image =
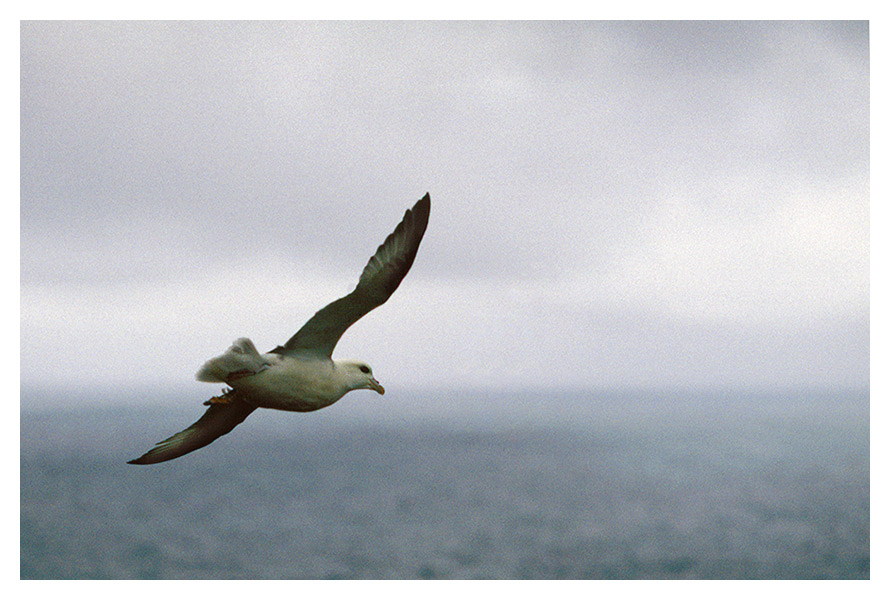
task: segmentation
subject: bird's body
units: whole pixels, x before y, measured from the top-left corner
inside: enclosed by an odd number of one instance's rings
[[[247,397],[258,407],[288,411],[306,412],[320,409],[332,404],[344,396],[350,389],[339,375],[335,361],[316,358],[298,359],[271,354],[270,359],[274,362],[269,368],[255,375],[232,381],[233,389]]]
[[[248,338],[240,338],[223,354],[207,361],[196,374],[198,381],[226,383],[230,389],[206,402],[210,407],[198,421],[188,428],[161,442],[130,464],[151,464],[176,458],[206,445],[230,431],[257,408],[302,412],[317,410],[331,405],[351,390],[368,389],[383,394],[384,390],[366,363],[352,361],[333,361],[330,353],[345,330],[365,314],[385,302],[398,286],[411,267],[429,219],[430,201],[428,193],[409,211],[368,262],[354,291],[320,310],[287,342],[262,355]]]
[[[262,356],[268,366],[257,373],[230,378],[225,382],[256,407],[287,411],[306,412],[321,409],[334,403],[353,389],[372,389],[382,394],[384,389],[375,381],[369,381],[367,376],[370,372],[370,367],[364,377],[350,377],[359,364],[349,361],[338,361],[310,355],[298,357],[269,353]]]

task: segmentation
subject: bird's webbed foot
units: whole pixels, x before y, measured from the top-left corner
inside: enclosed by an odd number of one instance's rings
[[[223,388],[221,391],[221,395],[212,397],[208,400],[203,403],[204,405],[209,406],[215,404],[227,404],[231,403],[234,396],[234,389],[230,388]]]

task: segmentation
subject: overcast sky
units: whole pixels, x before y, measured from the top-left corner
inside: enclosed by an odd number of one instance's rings
[[[413,268],[391,300],[348,330],[333,355],[367,360],[386,387],[726,387],[865,386],[869,379],[869,39],[865,23],[76,23],[36,22],[21,28],[21,377],[23,388],[176,389],[201,397],[219,390],[193,381],[197,367],[241,336],[251,337],[262,350],[283,342],[320,307],[351,290],[366,261],[411,205],[428,191],[433,199],[430,223]]]

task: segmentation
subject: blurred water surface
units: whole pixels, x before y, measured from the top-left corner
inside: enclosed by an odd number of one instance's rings
[[[193,422],[201,407],[29,409],[28,394],[23,391],[21,422],[21,577],[25,579],[252,578],[869,578],[869,446],[868,391],[778,393],[604,393],[600,392],[400,394],[402,405],[340,404],[311,415],[259,411],[235,431],[206,448],[170,463],[145,467],[124,464],[157,441]]]

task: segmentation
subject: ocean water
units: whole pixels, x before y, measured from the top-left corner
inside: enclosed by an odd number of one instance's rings
[[[201,406],[64,410],[32,409],[23,391],[21,421],[21,578],[26,579],[301,579],[334,578],[388,579],[563,578],[588,579],[856,579],[869,578],[869,446],[868,391],[777,393],[504,393],[398,394],[393,404],[342,403],[310,415],[259,411],[229,435],[186,457],[157,466],[125,465],[157,441],[193,422]]]

